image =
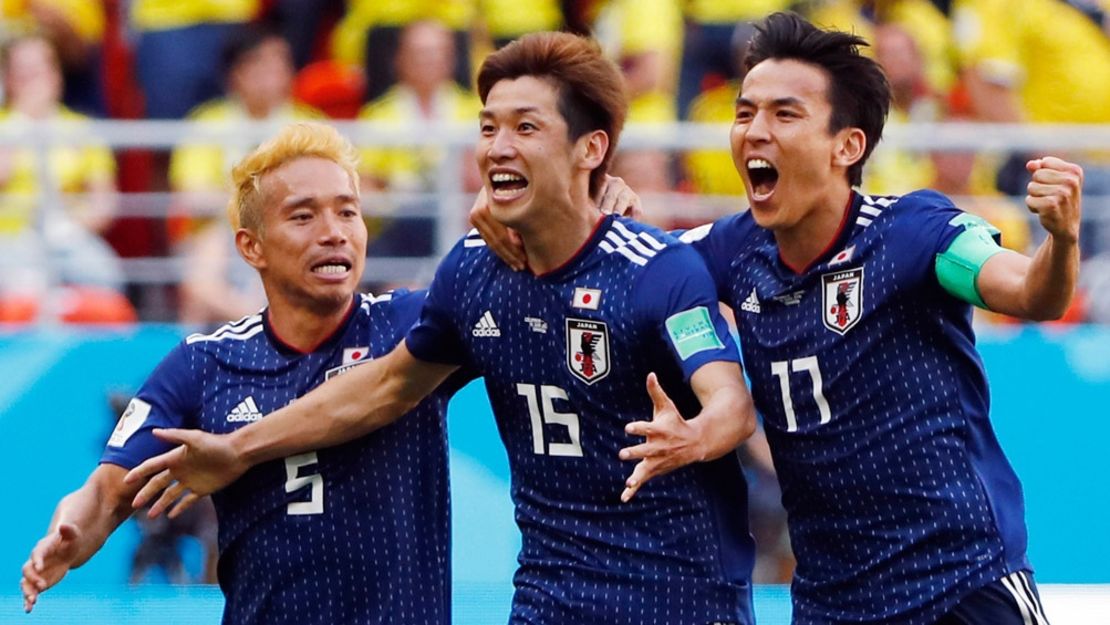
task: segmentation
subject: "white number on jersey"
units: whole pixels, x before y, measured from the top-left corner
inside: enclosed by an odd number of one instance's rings
[[[532,425],[533,450],[535,454],[568,457],[583,457],[580,441],[580,430],[578,414],[560,412],[555,409],[553,403],[554,399],[568,400],[567,393],[559,387],[548,385],[541,385],[537,394],[537,385],[517,383],[517,393],[526,398]],[[545,443],[544,430],[545,424],[555,424],[567,427],[570,443]]]
[[[825,424],[831,421],[831,412],[828,404],[823,394],[823,383],[818,361],[816,356],[809,356],[789,361],[775,361],[771,363],[771,373],[779,378],[781,394],[787,423],[787,432],[797,431],[798,427],[796,415],[794,410],[791,392],[790,373],[808,372],[812,381],[812,393],[820,414],[820,424]]]
[[[287,503],[287,515],[297,515],[322,514],[324,502],[324,482],[322,477],[318,472],[299,476],[299,470],[303,467],[318,464],[317,452],[309,452],[284,458],[287,477],[285,484],[285,493],[291,493],[311,484],[311,495],[308,501]]]

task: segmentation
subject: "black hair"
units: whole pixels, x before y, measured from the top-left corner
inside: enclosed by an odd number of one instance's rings
[[[829,85],[827,97],[831,107],[829,133],[835,133],[847,127],[860,128],[867,139],[862,157],[848,169],[849,184],[856,186],[861,183],[863,166],[880,139],[892,98],[891,89],[885,75],[877,62],[861,54],[860,47],[869,45],[863,38],[853,34],[832,30],[822,30],[795,13],[779,12],[772,14],[756,25],[756,34],[750,42],[743,64],[745,74],[761,62],[768,60],[795,60],[821,68],[827,74]]]
[[[225,77],[249,54],[271,39],[280,39],[284,41],[284,37],[273,24],[265,22],[250,23],[237,28],[232,36],[227,39],[223,48],[221,61]]]

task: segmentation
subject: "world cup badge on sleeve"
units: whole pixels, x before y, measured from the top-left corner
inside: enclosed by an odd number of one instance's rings
[[[838,334],[843,335],[858,323],[862,315],[862,309],[864,282],[864,270],[862,266],[854,269],[826,273],[821,276],[822,284],[822,319],[825,327]]]
[[[605,377],[610,371],[609,333],[607,326],[604,322],[571,318],[566,318],[567,364],[572,374],[589,385]]]

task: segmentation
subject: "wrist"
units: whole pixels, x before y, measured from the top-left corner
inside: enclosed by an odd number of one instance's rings
[[[228,443],[231,451],[237,464],[241,465],[245,469],[264,460],[262,456],[262,451],[251,435],[251,427],[245,427],[228,434]]]

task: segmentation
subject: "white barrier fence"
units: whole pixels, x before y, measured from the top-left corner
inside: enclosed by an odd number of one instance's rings
[[[406,208],[406,216],[436,217],[434,254],[421,258],[380,258],[374,260],[373,273],[383,281],[428,279],[436,261],[467,228],[465,215],[472,198],[463,191],[462,160],[470,158],[476,132],[473,124],[404,125],[355,122],[333,123],[358,146],[437,148],[441,155],[433,188],[422,194],[379,193],[365,198],[365,209],[373,216],[381,206],[419,204],[422,199],[429,208]],[[280,125],[266,122],[205,124],[171,121],[113,121],[0,124],[0,149],[21,148],[34,150],[39,193],[34,219],[34,229],[41,233],[69,199],[59,192],[48,167],[50,148],[57,146],[103,145],[119,152],[130,150],[169,150],[184,143],[220,146],[240,154],[274,134]],[[1008,125],[961,123],[937,124],[888,125],[882,147],[919,152],[947,151],[1061,153],[1082,159],[1085,154],[1100,151],[1110,180],[1110,125]],[[620,141],[621,150],[657,149],[672,153],[695,149],[728,149],[728,125],[680,123],[648,126],[629,125]],[[704,221],[744,208],[743,197],[667,193],[644,198],[647,204],[665,207],[668,214],[648,216],[662,219],[679,214],[687,221]],[[184,270],[179,257],[128,258],[122,261],[124,276],[132,284],[178,283]],[[115,203],[117,217],[167,218],[176,199],[173,194],[149,193],[121,193]],[[1110,197],[1090,197],[1085,218],[1090,221],[1110,221]],[[215,198],[208,204],[191,203],[202,214],[222,214],[224,198]],[[0,217],[5,209],[0,196]]]

